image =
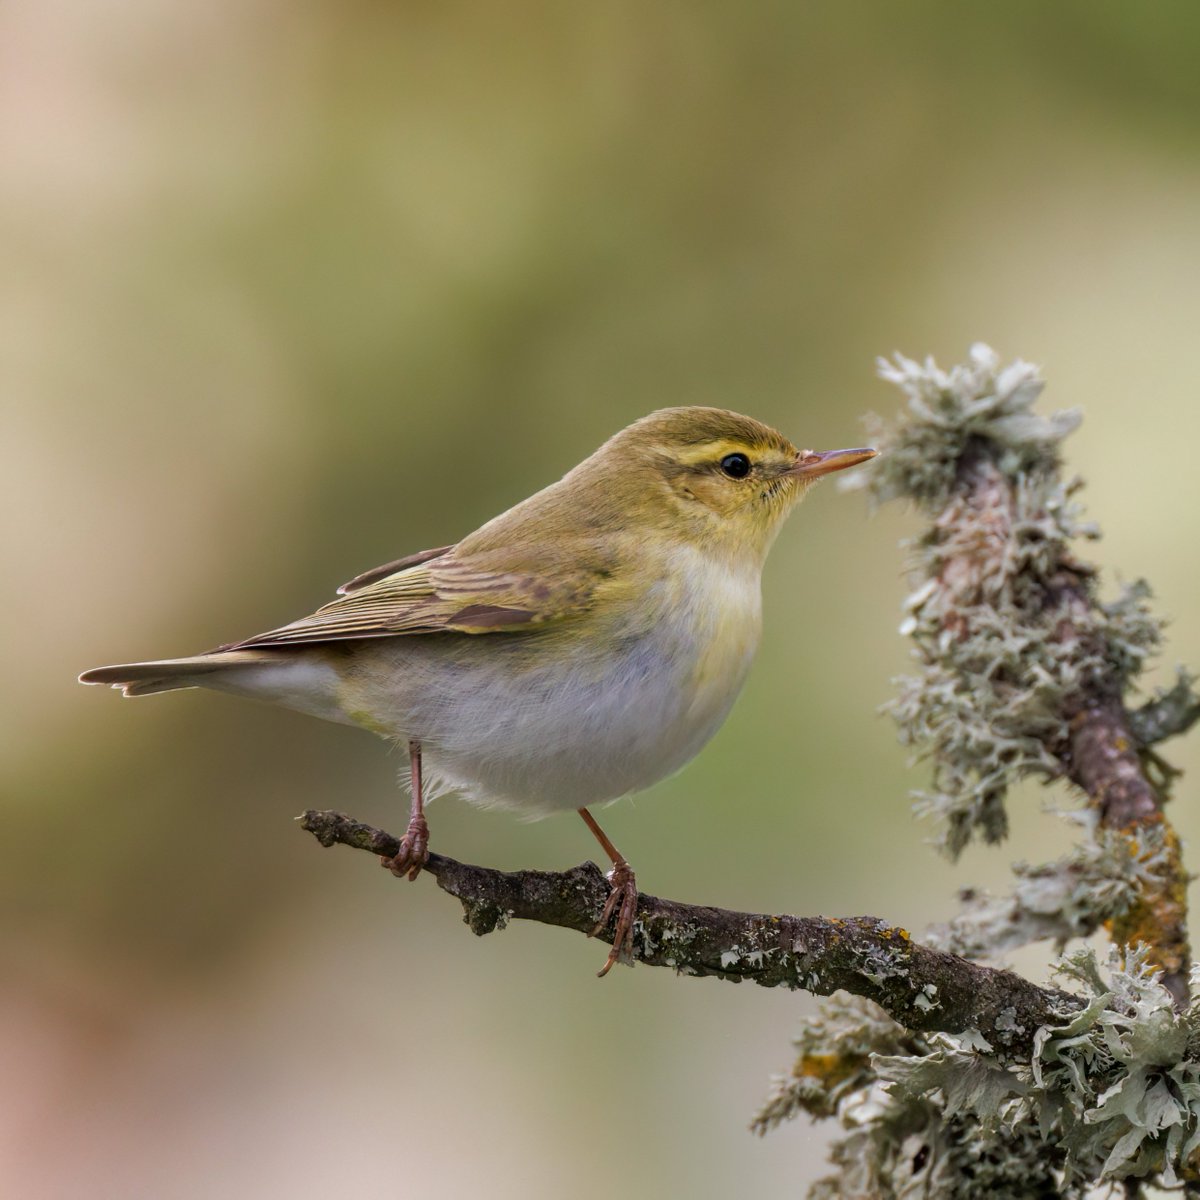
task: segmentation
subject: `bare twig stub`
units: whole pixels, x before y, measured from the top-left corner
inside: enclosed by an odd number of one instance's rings
[[[1169,689],[1162,690],[1156,697],[1128,714],[1132,730],[1143,747],[1150,747],[1170,738],[1187,732],[1200,721],[1200,694],[1195,689],[1195,680],[1190,673],[1181,669],[1174,685]]]
[[[959,1033],[975,1029],[1003,1055],[1028,1056],[1038,1027],[1058,1023],[1081,1005],[1066,993],[1037,986],[1014,973],[985,966],[915,943],[904,930],[872,917],[834,918],[752,914],[639,895],[634,954],[642,964],[671,967],[684,974],[799,989],[826,996],[839,989],[874,1001],[898,1022],[913,1031]],[[490,932],[515,917],[587,933],[592,929],[611,889],[599,869],[590,862],[564,872],[523,871],[506,872],[465,864],[433,853],[426,868],[441,888],[462,901],[466,922],[477,935]],[[398,838],[333,811],[308,811],[298,820],[325,846],[339,843],[383,856],[395,855]]]

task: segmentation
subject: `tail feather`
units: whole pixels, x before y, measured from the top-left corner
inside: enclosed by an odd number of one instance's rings
[[[233,651],[183,658],[99,667],[84,672],[78,678],[81,683],[107,685],[121,689],[126,698],[173,690],[204,686],[204,677],[233,668],[248,666],[271,660],[269,655],[255,651]]]

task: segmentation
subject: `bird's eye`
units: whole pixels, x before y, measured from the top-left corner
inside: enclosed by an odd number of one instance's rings
[[[723,473],[734,479],[743,479],[748,475],[751,469],[750,459],[745,455],[740,453],[734,453],[725,456],[720,461],[719,466]]]

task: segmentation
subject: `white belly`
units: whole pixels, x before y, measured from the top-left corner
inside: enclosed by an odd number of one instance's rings
[[[757,573],[748,580],[711,570],[700,582],[656,597],[659,618],[637,632],[608,632],[587,649],[569,631],[531,635],[444,635],[389,640],[371,645],[343,705],[361,722],[395,737],[420,739],[431,794],[454,790],[476,803],[511,808],[531,816],[610,801],[653,784],[687,763],[720,727],[743,684],[759,639],[760,603]]]

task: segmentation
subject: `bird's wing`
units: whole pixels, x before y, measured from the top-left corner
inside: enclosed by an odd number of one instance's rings
[[[605,568],[556,570],[552,576],[532,570],[502,569],[494,552],[456,557],[452,548],[437,555],[413,556],[420,561],[365,583],[352,581],[354,590],[300,620],[221,649],[243,649],[441,632],[481,633],[525,630],[587,611],[597,590],[611,574]]]

